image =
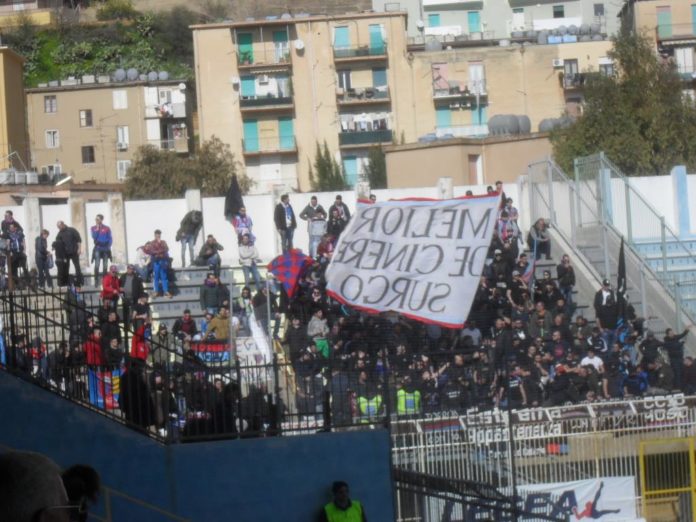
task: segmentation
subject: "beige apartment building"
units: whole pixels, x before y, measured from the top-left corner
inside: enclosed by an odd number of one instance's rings
[[[691,90],[693,96],[694,82],[696,75],[696,1],[682,0],[628,0],[621,11],[620,16],[633,30],[647,35],[654,40],[657,47],[663,57],[670,57],[676,65],[678,71],[686,82],[684,87]]]
[[[140,146],[148,145],[177,154],[188,154],[191,149],[191,114],[185,84],[178,80],[126,80],[124,71],[117,71],[114,77],[104,76],[88,76],[56,82],[26,90],[27,112],[31,152],[31,164],[34,170],[50,178],[60,175],[72,177],[72,183],[114,183],[124,181],[135,153]]]
[[[28,165],[28,148],[25,109],[23,74],[24,59],[12,50],[6,47],[0,47],[0,169],[11,167],[26,170],[23,166]]]
[[[202,141],[215,135],[230,144],[237,158],[242,158],[248,175],[256,182],[254,192],[270,192],[275,184],[306,191],[310,189],[309,168],[314,159],[317,144],[325,141],[335,158],[342,164],[348,184],[353,185],[362,177],[370,146],[466,137],[482,138],[498,131],[487,124],[496,115],[528,116],[531,127],[524,132],[536,131],[543,120],[581,111],[583,77],[588,71],[608,72],[611,64],[606,55],[611,42],[597,41],[540,45],[503,40],[496,45],[476,46],[467,45],[420,48],[407,45],[406,18],[404,11],[330,16],[287,17],[231,23],[200,25],[193,28],[200,133]]]

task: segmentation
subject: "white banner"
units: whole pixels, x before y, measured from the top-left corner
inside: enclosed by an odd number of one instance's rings
[[[569,516],[571,521],[581,520],[622,521],[626,522],[638,520],[636,510],[636,494],[634,477],[627,476],[623,477],[610,477],[562,483],[523,485],[518,486],[518,495],[525,499],[522,509],[527,513],[544,514],[564,519]]]
[[[326,273],[328,293],[341,302],[371,312],[394,311],[416,319],[449,327],[461,327],[467,318],[480,278],[496,222],[499,199],[497,195],[449,200],[401,200],[359,205],[347,228],[341,235]]]

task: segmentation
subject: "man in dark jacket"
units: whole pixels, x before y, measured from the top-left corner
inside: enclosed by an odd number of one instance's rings
[[[607,346],[611,346],[615,338],[615,330],[617,326],[618,316],[618,307],[616,295],[612,289],[609,280],[604,279],[602,283],[602,287],[596,292],[594,300],[594,307],[596,315],[597,326],[601,328],[603,338],[605,339]]]
[[[329,215],[331,215],[334,209],[338,210],[339,214],[346,222],[350,221],[351,215],[349,210],[347,206],[343,203],[341,195],[336,195],[334,203],[330,206],[329,211]]]
[[[688,335],[690,326],[679,335],[675,335],[672,329],[668,328],[665,332],[664,343],[664,348],[668,355],[670,363],[674,376],[674,387],[679,390],[683,390],[683,379],[684,343],[683,339]]]
[[[172,331],[173,335],[182,341],[191,340],[198,332],[196,322],[191,316],[191,312],[189,309],[185,309],[181,318],[177,319],[174,323]]]
[[[133,306],[144,292],[143,282],[135,269],[135,265],[129,264],[127,267],[126,273],[121,276],[119,280],[120,287],[123,291],[123,298],[122,298],[124,309],[123,316],[125,321],[130,319],[130,310],[132,310]]]
[[[297,226],[296,218],[292,207],[289,202],[289,198],[288,194],[283,194],[279,203],[276,205],[274,213],[274,222],[277,230],[280,235],[282,252],[285,253],[293,248],[293,239],[294,231]]]
[[[207,276],[200,289],[200,303],[201,307],[204,311],[208,311],[214,315],[217,314],[218,309],[223,305],[225,301],[229,299],[229,292],[225,286],[219,282],[217,276],[212,272],[207,274]]]
[[[67,286],[69,282],[69,264],[72,260],[75,272],[75,285],[81,287],[83,282],[83,278],[80,266],[80,257],[82,249],[82,243],[80,234],[75,228],[67,226],[63,221],[58,221],[57,226],[59,231],[53,244],[53,248],[56,252],[56,263],[58,270],[58,286]]]
[[[35,238],[35,259],[38,275],[38,285],[43,288],[47,284],[48,288],[52,288],[52,279],[49,270],[49,260],[50,254],[48,247],[47,239],[49,235],[49,230],[43,229],[40,234],[40,235]]]
[[[176,234],[175,240],[181,242],[181,251],[182,267],[186,267],[185,258],[186,247],[188,244],[190,264],[194,265],[194,246],[198,235],[203,225],[203,215],[201,211],[197,210],[192,210],[186,214],[180,223],[180,227]]]

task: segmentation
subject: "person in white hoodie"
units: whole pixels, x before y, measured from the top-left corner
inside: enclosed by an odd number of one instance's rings
[[[258,251],[256,247],[250,242],[250,238],[248,234],[242,234],[242,240],[239,246],[239,261],[244,273],[245,286],[249,286],[249,280],[252,275],[257,291],[261,289],[261,279],[256,262],[260,262]]]

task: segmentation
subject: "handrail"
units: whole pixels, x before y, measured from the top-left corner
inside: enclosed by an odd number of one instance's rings
[[[145,508],[153,512],[166,517],[170,520],[180,522],[187,522],[191,520],[180,516],[165,510],[155,505],[133,497],[121,491],[108,487],[102,487],[106,514],[106,516],[103,520],[107,522],[112,522],[113,519],[111,513],[111,497],[113,496],[122,498],[134,505]]]

